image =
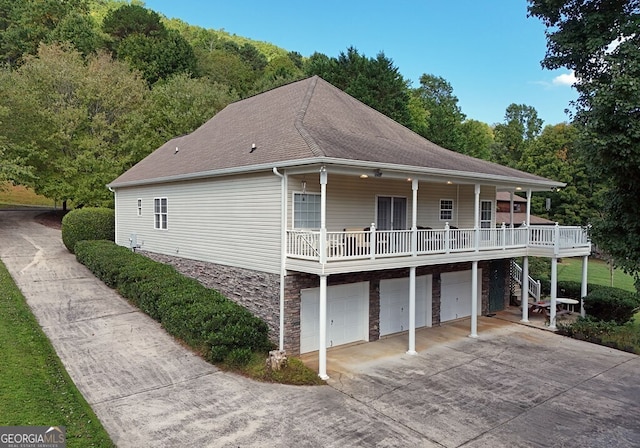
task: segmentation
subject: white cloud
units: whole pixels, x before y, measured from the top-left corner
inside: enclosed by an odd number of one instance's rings
[[[567,73],[561,74],[555,77],[552,81],[553,85],[560,86],[570,86],[574,85],[577,81],[574,71],[569,72],[571,73]]]

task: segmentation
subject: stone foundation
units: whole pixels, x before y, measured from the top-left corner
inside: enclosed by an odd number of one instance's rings
[[[207,287],[217,290],[230,299],[246,308],[266,322],[269,327],[269,337],[275,344],[279,340],[279,275],[171,256],[140,251],[140,253],[154,260],[174,266],[181,273],[197,280]],[[300,348],[300,314],[301,290],[319,287],[319,277],[312,274],[289,272],[285,279],[284,315],[285,325],[284,350],[291,355],[298,355]],[[409,268],[402,269],[330,275],[327,281],[328,286],[362,282],[369,282],[369,340],[374,341],[380,338],[380,280],[409,277]],[[440,326],[441,273],[470,270],[471,262],[465,263],[417,267],[416,276],[432,275],[432,326]],[[488,314],[489,304],[489,284],[490,278],[489,261],[478,263],[478,268],[482,270],[482,294],[481,311],[483,315]]]
[[[272,342],[278,343],[279,337],[279,296],[280,276],[276,274],[270,274],[251,270],[184,258],[153,253],[145,251],[138,252],[156,261],[174,266],[183,275],[196,279],[205,286],[217,290],[228,298],[241,305],[266,322],[269,328],[269,337]]]

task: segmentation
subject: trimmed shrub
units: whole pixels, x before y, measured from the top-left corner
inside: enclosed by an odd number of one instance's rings
[[[569,298],[579,300],[581,299],[581,283],[573,281],[557,281],[557,296],[560,297]],[[541,293],[546,296],[550,295],[551,287],[551,281],[546,278],[540,279],[541,285]],[[602,287],[601,285],[588,283],[587,287],[588,294]]]
[[[80,209],[72,210],[63,217],[61,230],[63,243],[70,252],[74,253],[76,243],[83,240],[102,240],[115,241],[115,213],[113,209],[103,208],[82,208]]]
[[[253,353],[249,350],[245,348],[238,349],[234,349],[230,351],[225,360],[225,362],[228,366],[237,368],[245,366],[251,361]]]
[[[637,294],[617,288],[600,286],[589,293],[584,300],[584,305],[586,313],[595,319],[606,322],[613,321],[620,325],[629,321],[637,310],[640,304],[640,301]]]
[[[76,243],[76,258],[108,285],[116,289],[140,309],[162,324],[167,331],[201,353],[209,361],[220,362],[232,356],[234,363],[242,361],[245,352],[262,351],[273,348],[268,339],[267,324],[236,303],[231,301],[216,291],[205,287],[196,280],[183,276],[172,267],[152,260],[123,247],[108,241],[84,241]]]
[[[590,316],[584,317],[586,318],[580,317],[573,323],[568,325],[560,324],[558,326],[559,333],[573,338],[595,343],[600,344],[602,343],[603,338],[615,332],[618,326],[614,321],[603,321],[597,320]]]

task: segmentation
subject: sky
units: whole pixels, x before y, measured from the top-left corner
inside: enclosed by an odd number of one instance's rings
[[[419,87],[419,77],[425,73],[442,77],[451,84],[461,110],[469,118],[492,124],[503,122],[506,108],[513,103],[534,106],[545,125],[569,121],[570,117],[565,112],[577,95],[571,85],[574,78],[568,70],[543,70],[540,63],[546,52],[545,27],[537,18],[527,18],[527,0],[325,0],[319,1],[285,0],[145,0],[145,6],[170,18],[178,18],[190,24],[220,30],[257,40],[269,42],[290,51],[297,51],[306,57],[318,52],[334,58],[352,46],[367,57],[374,57],[381,52],[391,59],[403,77],[411,82],[412,87]]]

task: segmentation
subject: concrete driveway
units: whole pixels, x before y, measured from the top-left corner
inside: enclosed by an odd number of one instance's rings
[[[462,446],[512,447],[539,446],[587,447],[640,446],[640,414],[639,357],[514,324],[497,325],[482,319],[479,339],[434,337],[431,345],[412,357],[400,354],[371,360],[354,358],[354,363],[335,371],[327,387],[297,387],[257,383],[216,369],[173,341],[157,323],[138,311],[92,276],[62,245],[59,232],[31,221],[35,213],[0,211],[0,254],[72,378],[119,447],[293,446],[310,447],[385,446],[453,447]]]

